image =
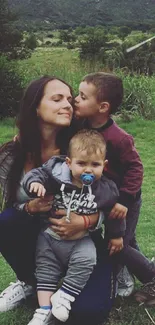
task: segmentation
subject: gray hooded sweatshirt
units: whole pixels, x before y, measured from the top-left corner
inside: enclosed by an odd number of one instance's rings
[[[55,156],[50,159],[44,164],[40,167],[32,170],[26,174],[22,182],[23,187],[25,191],[29,196],[34,197],[34,195],[29,192],[31,182],[37,182],[42,184],[46,189],[46,194],[53,194],[55,198],[53,206],[53,209],[66,209],[69,217],[70,210],[78,214],[82,214],[89,215],[93,214],[98,211],[102,211],[98,222],[97,229],[100,228],[104,220],[106,232],[107,231],[109,238],[118,238],[124,236],[126,225],[125,220],[117,219],[109,219],[108,214],[114,205],[118,200],[119,193],[117,187],[114,182],[108,179],[103,175],[102,175],[100,179],[93,182],[91,186],[91,191],[88,191],[88,186],[83,186],[82,189],[72,184],[72,179],[70,170],[68,166],[65,161],[65,156]]]

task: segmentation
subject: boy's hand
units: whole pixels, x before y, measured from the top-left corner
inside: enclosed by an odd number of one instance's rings
[[[118,203],[116,203],[112,209],[109,215],[109,218],[112,219],[119,218],[117,219],[122,219],[126,218],[127,212],[128,212],[128,208]]]
[[[30,193],[32,192],[36,193],[38,197],[44,197],[46,192],[46,190],[43,185],[37,182],[32,182],[30,185]]]
[[[110,239],[108,244],[109,254],[111,256],[113,254],[121,251],[123,247],[123,239],[121,236],[120,238],[112,239]]]

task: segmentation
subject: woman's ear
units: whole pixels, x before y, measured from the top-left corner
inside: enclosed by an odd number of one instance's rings
[[[70,169],[71,163],[71,159],[68,157],[66,157],[66,163]]]
[[[100,103],[99,112],[102,113],[107,113],[110,109],[110,103],[108,102],[102,102]]]

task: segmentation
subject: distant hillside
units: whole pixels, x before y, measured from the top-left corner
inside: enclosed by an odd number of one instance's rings
[[[74,26],[85,25],[124,25],[153,24],[155,20],[155,0],[42,0],[8,0],[10,7],[16,9],[19,15],[19,19],[18,22],[19,26],[24,28],[30,25],[40,27],[47,26],[55,28],[76,27]]]

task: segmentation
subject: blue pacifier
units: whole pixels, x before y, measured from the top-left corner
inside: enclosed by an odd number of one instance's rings
[[[81,175],[80,178],[85,186],[86,184],[87,186],[92,184],[95,178],[96,177],[92,174],[89,174],[85,173]]]

